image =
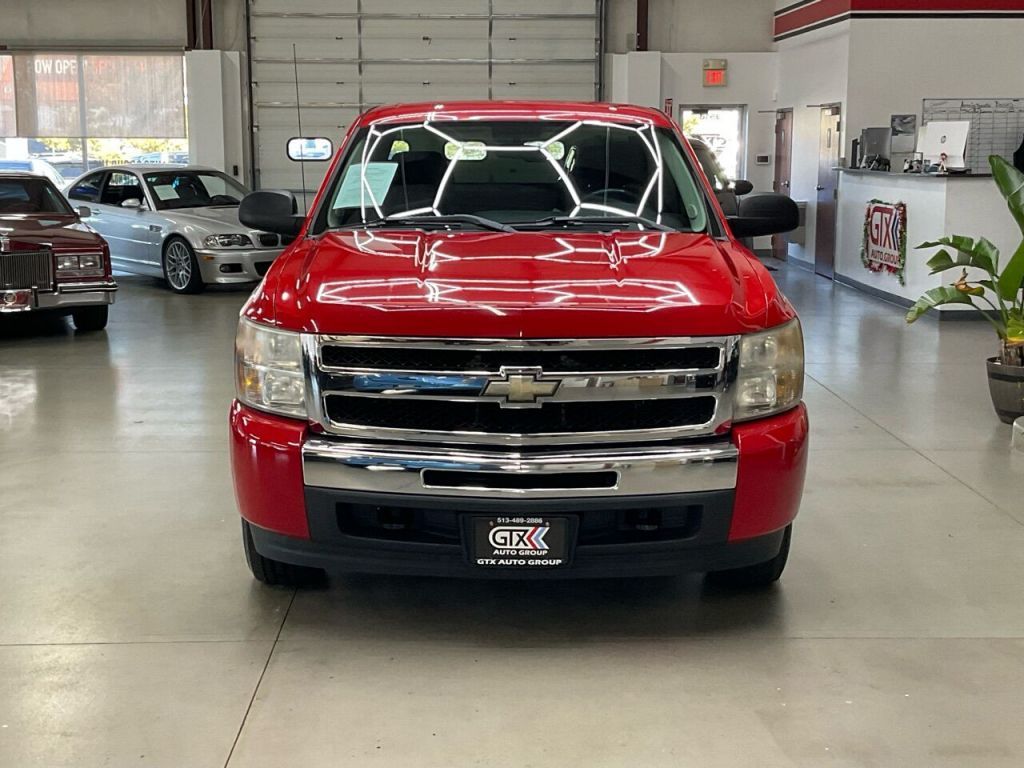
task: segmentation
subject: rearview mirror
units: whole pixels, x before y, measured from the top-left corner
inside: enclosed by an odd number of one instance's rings
[[[751,193],[754,188],[752,182],[741,179],[733,181],[732,186],[732,190],[736,196],[743,196]]]
[[[796,229],[799,225],[799,210],[795,202],[787,196],[775,193],[764,193],[740,199],[738,216],[728,217],[729,224],[735,237],[744,238],[786,233]]]
[[[267,190],[249,193],[240,203],[238,214],[241,223],[253,229],[293,237],[299,234],[304,222],[304,216],[297,215],[297,201],[291,193],[286,191]]]
[[[329,161],[333,155],[333,144],[330,139],[322,137],[297,137],[287,140],[287,156],[294,161]]]

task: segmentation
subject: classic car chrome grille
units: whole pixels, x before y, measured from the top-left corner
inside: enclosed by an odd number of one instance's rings
[[[737,337],[654,339],[499,341],[342,337],[307,335],[304,339],[310,384],[307,407],[327,433],[367,439],[394,439],[430,443],[467,443],[515,446],[647,441],[716,434],[732,419],[731,386],[735,376]]]
[[[54,259],[51,251],[47,250],[38,251],[0,252],[0,290],[27,289],[52,290],[54,285]]]

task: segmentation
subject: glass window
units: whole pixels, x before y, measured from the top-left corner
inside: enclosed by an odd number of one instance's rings
[[[17,135],[16,124],[14,81],[14,66],[13,57],[9,55],[4,56],[0,55],[0,138],[11,137]]]
[[[602,217],[621,226],[622,221],[648,219],[678,230],[705,231],[708,221],[702,193],[672,132],[644,124],[533,120],[483,120],[370,128],[358,137],[330,183],[324,225],[334,227],[375,221],[443,215],[471,214],[508,224],[537,225],[550,218]]]
[[[90,202],[94,202],[98,201],[100,188],[105,172],[98,172],[85,177],[77,182],[69,191],[68,195],[69,199]]]
[[[143,201],[145,196],[138,178],[133,174],[113,170],[109,175],[103,188],[100,203],[108,205],[119,206],[126,200],[133,199]]]
[[[714,154],[726,178],[732,180],[743,178],[746,135],[746,108],[742,106],[730,106],[726,107],[680,107],[680,119],[685,135],[701,139],[708,145]]]
[[[249,192],[246,188],[230,177],[222,173],[214,171],[163,171],[143,174],[158,209],[175,209],[212,206],[238,206],[242,198]]]
[[[0,178],[0,217],[6,214],[58,214],[67,215],[73,213],[58,191],[47,180],[30,178],[9,178]]]

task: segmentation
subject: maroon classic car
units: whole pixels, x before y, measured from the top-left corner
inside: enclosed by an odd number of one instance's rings
[[[71,315],[76,328],[81,331],[100,330],[106,326],[109,305],[113,303],[117,286],[112,277],[108,244],[84,223],[47,178],[26,173],[0,173],[0,314],[16,312],[51,311]]]

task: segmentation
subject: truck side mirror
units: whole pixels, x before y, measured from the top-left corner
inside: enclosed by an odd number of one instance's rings
[[[253,229],[292,237],[297,236],[303,227],[305,217],[297,214],[297,201],[289,191],[265,190],[250,193],[243,198],[239,207],[238,217],[242,224]]]
[[[795,202],[787,196],[776,193],[764,193],[740,199],[738,216],[727,217],[735,238],[746,238],[785,233],[796,229],[799,225],[799,210]]]

